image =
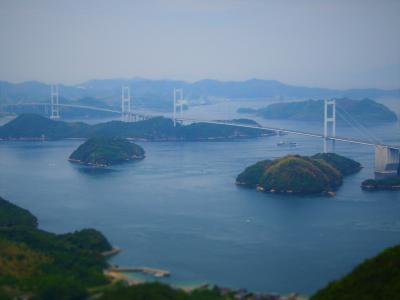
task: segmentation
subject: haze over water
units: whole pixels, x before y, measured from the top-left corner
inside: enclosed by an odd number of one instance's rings
[[[112,262],[122,266],[147,266],[170,270],[172,275],[168,282],[207,282],[232,287],[244,287],[255,291],[296,292],[309,294],[351,270],[355,265],[385,248],[399,242],[400,224],[399,220],[400,192],[366,193],[359,188],[361,181],[373,175],[373,147],[337,143],[337,152],[361,162],[364,167],[360,173],[346,178],[336,197],[286,197],[281,195],[267,194],[237,187],[234,183],[236,175],[249,165],[259,160],[279,157],[288,153],[313,154],[322,151],[322,140],[288,135],[283,137],[270,137],[247,140],[215,142],[142,142],[147,157],[142,161],[115,167],[103,171],[71,165],[66,159],[81,142],[76,140],[45,142],[0,142],[0,194],[5,198],[31,211],[38,217],[41,228],[51,231],[64,232],[92,226],[102,231],[112,243],[123,248],[123,252],[113,258]],[[373,133],[387,142],[400,144],[398,123],[373,128]],[[309,124],[302,122],[275,122],[271,125],[320,132],[323,124]],[[215,106],[213,113],[233,117],[237,104]],[[187,114],[201,118],[210,107],[192,108]],[[276,143],[282,139],[299,143],[296,148],[277,147]],[[358,133],[345,128],[338,128],[338,135],[357,137]],[[209,113],[210,118],[218,117]]]

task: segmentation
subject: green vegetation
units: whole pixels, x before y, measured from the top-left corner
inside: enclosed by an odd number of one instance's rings
[[[356,173],[360,171],[362,167],[361,164],[353,160],[335,153],[319,153],[310,157],[313,159],[321,159],[323,160],[337,169],[343,176],[347,176]]]
[[[59,235],[60,238],[77,246],[81,249],[98,252],[103,252],[111,250],[112,246],[100,231],[93,229],[83,229],[76,232]]]
[[[390,177],[383,179],[376,180],[374,179],[368,179],[362,182],[361,187],[364,190],[370,191],[387,190],[400,190],[400,176],[392,176],[394,177]]]
[[[86,299],[89,288],[105,284],[109,281],[103,276],[103,270],[107,265],[106,259],[101,255],[102,251],[111,250],[110,244],[101,233],[93,229],[86,229],[72,233],[58,235],[38,229],[36,218],[27,211],[1,199],[0,214],[0,299],[9,297],[13,298],[29,295],[33,299]],[[10,215],[14,221],[9,223]]]
[[[344,111],[351,115],[351,118],[360,123],[367,125],[386,122],[394,122],[398,119],[395,113],[385,106],[370,99],[354,100],[346,98],[337,99],[336,103],[338,112],[337,116],[338,122],[346,125],[350,125],[342,118],[350,119]],[[253,111],[246,109],[239,109],[240,112],[250,113],[254,113],[267,119],[281,119],[303,121],[322,121],[323,119],[324,111],[323,113],[324,105],[323,100],[307,100],[309,101],[281,103],[275,103],[263,108]]]
[[[270,160],[264,160],[256,163],[248,167],[241,173],[237,176],[236,183],[240,185],[242,185],[253,188],[257,187],[260,183],[260,179],[263,175],[266,169],[271,165],[272,161]]]
[[[328,286],[322,289],[312,296],[310,300],[352,300],[356,299],[369,300],[399,299],[400,291],[400,245],[386,249],[378,255],[372,258],[367,260],[355,268],[351,273],[336,281],[331,282]]]
[[[350,159],[331,153],[326,154],[317,154],[310,157],[295,155],[289,155],[272,161],[268,160],[258,162],[246,168],[243,172],[239,174],[236,180],[237,184],[270,192],[287,193],[303,195],[306,194],[318,194],[331,192],[337,190],[342,183],[342,177],[357,172],[361,169],[360,164]]]
[[[107,166],[144,158],[145,154],[143,148],[136,144],[123,139],[115,138],[91,138],[81,145],[73,152],[69,158],[69,161],[87,165],[100,166]]]
[[[188,125],[177,124],[175,128],[172,120],[162,117],[157,117],[142,121],[129,123],[129,122],[114,121],[92,125],[77,122],[73,123],[52,120],[38,115],[31,114],[19,115],[16,119],[0,127],[0,139],[42,139],[83,138],[102,137],[143,139],[156,141],[163,140],[196,140],[219,139],[228,139],[246,137],[256,137],[268,134],[273,134],[273,132],[258,129],[234,127],[234,126],[203,123],[196,123]],[[233,122],[251,124],[258,124],[253,121],[245,119],[233,120]]]
[[[19,225],[24,226],[35,228],[37,227],[37,218],[31,214],[28,210],[23,209],[11,203],[0,197],[0,227],[8,227],[15,226]]]

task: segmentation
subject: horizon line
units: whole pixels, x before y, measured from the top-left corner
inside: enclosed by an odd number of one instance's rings
[[[369,89],[387,91],[400,91],[400,86],[396,88],[391,88],[367,87],[336,88],[329,87],[313,86],[286,83],[275,79],[265,79],[253,77],[248,79],[240,80],[226,80],[206,78],[201,79],[192,81],[188,80],[180,79],[163,78],[157,79],[152,79],[138,76],[130,77],[121,77],[95,78],[86,80],[79,83],[73,84],[68,84],[60,82],[54,83],[32,79],[33,80],[16,81],[2,80],[1,78],[0,82],[12,84],[17,85],[27,83],[38,83],[48,85],[58,85],[68,87],[75,87],[79,88],[79,86],[92,81],[114,81],[118,80],[123,81],[161,81],[180,82],[188,84],[193,84],[204,81],[212,81],[224,83],[242,83],[252,81],[265,81],[274,82],[289,86],[296,87],[308,88],[321,89],[327,89],[335,91],[339,91],[360,90]]]

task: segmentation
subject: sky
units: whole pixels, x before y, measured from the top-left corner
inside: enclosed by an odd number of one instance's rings
[[[123,78],[175,79],[194,81],[203,79],[234,80],[245,80],[253,78],[278,80],[290,84],[318,87],[341,88],[359,88],[372,87],[390,89],[400,87],[400,0],[178,0],[108,0],[0,0],[0,80],[15,82],[34,80],[50,83],[76,84],[90,79]]]

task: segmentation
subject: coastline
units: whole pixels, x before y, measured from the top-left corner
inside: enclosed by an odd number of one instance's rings
[[[116,246],[112,246],[111,250],[106,251],[102,252],[101,253],[102,256],[106,257],[110,257],[115,255],[121,252],[122,250],[122,249]]]

